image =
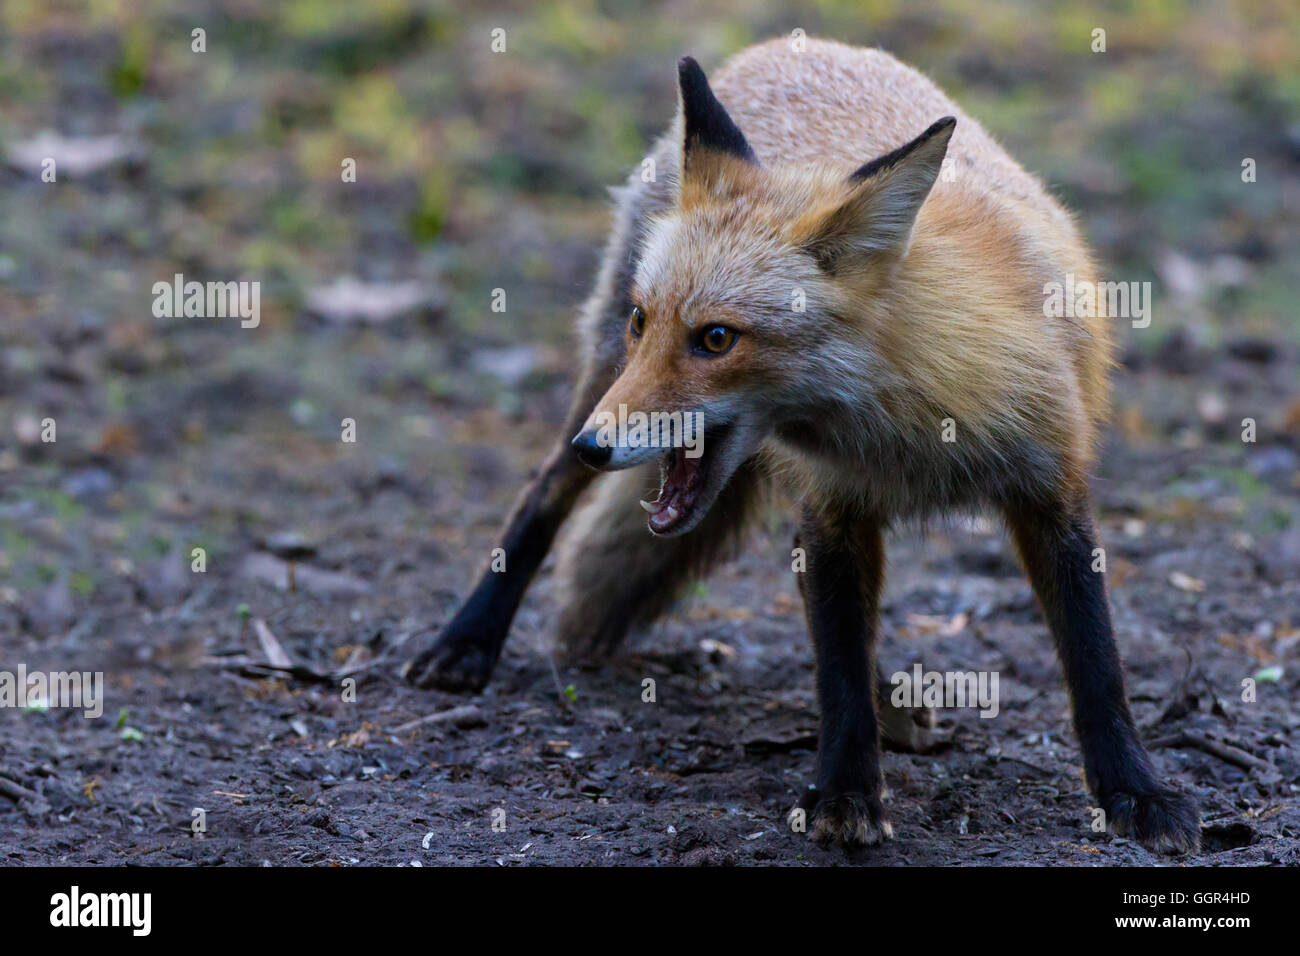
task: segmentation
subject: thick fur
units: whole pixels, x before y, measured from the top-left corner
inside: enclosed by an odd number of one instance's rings
[[[817,493],[861,496],[869,510],[898,515],[1004,498],[1023,482],[1084,486],[1099,420],[1106,414],[1106,375],[1112,359],[1106,319],[1045,319],[1042,287],[1072,272],[1078,281],[1096,279],[1090,258],[1066,212],[968,116],[925,77],[883,52],[811,40],[803,53],[775,40],[743,52],[717,73],[713,88],[749,141],[761,166],[718,153],[710,169],[678,182],[681,116],[654,152],[661,175],[673,177],[667,198],[632,182],[632,192],[653,196],[632,291],[648,311],[680,305],[762,327],[775,368],[744,368],[770,401],[802,406],[811,382],[827,399],[814,413],[834,416],[832,448],[793,443],[805,456],[796,483]],[[943,115],[957,118],[947,152],[954,179],[939,178],[919,214],[906,255],[888,275],[873,269],[829,275],[787,249],[816,241],[845,214],[849,178],[865,161],[897,149]],[[652,408],[673,408],[680,392],[709,390],[684,369],[652,367],[617,382],[600,408],[636,396]],[[788,308],[793,285],[803,290],[808,302],[802,314]],[[941,421],[955,420],[961,440],[943,444]],[[681,204],[654,212],[679,192]],[[879,184],[858,187],[868,197]]]
[[[600,275],[578,323],[585,369],[565,430],[541,475],[525,490],[506,530],[511,571],[488,575],[411,672],[421,686],[480,688],[487,682],[517,604],[558,527],[592,476],[565,445],[575,431],[588,445],[595,420],[620,408],[703,414],[708,466],[695,506],[662,537],[652,537],[635,502],[650,484],[643,469],[602,477],[560,555],[561,642],[583,652],[613,648],[629,627],[651,621],[693,575],[707,569],[741,533],[767,480],[777,480],[802,502],[801,534],[810,564],[799,580],[818,663],[818,692],[823,715],[816,787],[805,799],[817,837],[849,845],[878,842],[892,833],[882,807],[873,641],[883,570],[882,531],[893,522],[972,506],[997,508],[1006,516],[1052,631],[1069,686],[1087,779],[1114,828],[1160,850],[1187,850],[1198,841],[1195,803],[1159,782],[1129,714],[1102,578],[1089,569],[1093,538],[1087,480],[1106,406],[1112,351],[1107,319],[1044,316],[1045,284],[1096,281],[1092,260],[1069,215],[983,129],[924,76],[882,52],[811,40],[799,52],[780,39],[745,50],[708,80],[690,58],[681,61],[678,117],[652,152],[657,174],[650,183],[635,172],[622,190]],[[726,353],[703,358],[686,344],[714,323],[738,332]],[[600,466],[625,467],[646,460],[646,446],[625,446]],[[633,305],[645,317],[643,332],[628,329]]]

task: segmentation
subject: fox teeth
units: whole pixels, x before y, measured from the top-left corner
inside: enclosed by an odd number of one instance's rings
[[[658,507],[657,502],[649,502],[645,500],[640,500],[639,503],[643,510],[650,514],[654,514],[658,512]]]
[[[676,519],[678,512],[676,506],[670,505],[663,513],[666,522],[670,522]]]

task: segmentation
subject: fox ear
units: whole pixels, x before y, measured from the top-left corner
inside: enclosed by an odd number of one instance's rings
[[[757,158],[746,139],[710,88],[707,78],[700,66],[691,56],[680,58],[678,65],[681,106],[684,119],[683,172],[687,174],[698,168],[707,153],[717,153],[757,164]]]
[[[946,117],[933,124],[913,141],[862,166],[848,178],[853,190],[847,198],[826,209],[815,210],[800,226],[806,237],[804,244],[826,271],[842,271],[853,268],[875,255],[905,255],[916,217],[938,176],[956,120],[952,117]]]

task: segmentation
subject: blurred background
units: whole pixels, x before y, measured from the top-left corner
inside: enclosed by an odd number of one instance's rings
[[[371,720],[294,684],[232,676],[220,662],[250,647],[249,617],[264,619],[294,657],[323,672],[444,621],[492,549],[509,504],[554,437],[577,369],[571,323],[591,283],[610,215],[606,188],[621,181],[673,115],[676,58],[690,52],[710,72],[748,43],[794,32],[885,48],[933,77],[1077,214],[1109,280],[1153,283],[1152,326],[1138,332],[1122,322],[1115,423],[1096,479],[1122,646],[1132,665],[1140,718],[1154,720],[1192,651],[1221,690],[1254,673],[1287,693],[1247,717],[1246,745],[1268,754],[1276,731],[1300,724],[1295,706],[1300,564],[1300,5],[1286,0],[1029,3],[1006,0],[751,0],[709,3],[256,0],[3,0],[0,24],[0,665],[106,668],[119,729],[66,716],[34,717],[0,743],[0,771],[95,822],[194,806],[191,785],[237,796],[261,773],[361,782],[385,759],[449,793],[448,773],[410,749],[375,750]],[[1002,747],[1065,713],[1031,599],[995,525],[978,521],[899,545],[886,613],[888,638],[966,666],[983,660],[1037,689],[1039,703],[958,747],[980,774],[994,734]],[[682,701],[737,682],[722,714],[766,720],[778,698],[811,715],[811,680],[797,597],[788,578],[789,519],[777,513],[740,564],[698,587],[666,627],[664,669],[687,668]],[[242,329],[237,319],[155,317],[153,284],[186,280],[260,282],[260,325]],[[498,678],[554,711],[552,675],[543,662],[552,610],[545,573],[525,602]],[[667,768],[713,746],[696,718],[663,715],[636,761]],[[1228,816],[1243,774],[1202,755],[1198,778]],[[309,861],[324,850],[197,849],[174,829],[167,852]],[[430,704],[397,684],[392,668],[372,671],[402,721]],[[343,831],[314,817],[310,847],[334,833],[333,860],[357,852]],[[89,859],[117,860],[98,827],[72,836]],[[22,831],[40,859],[67,859],[61,837]],[[966,820],[975,811],[946,797],[921,794],[937,817]],[[607,792],[627,777],[588,768],[583,793]],[[1057,787],[1071,801],[1079,773],[1064,754]],[[779,820],[786,791],[763,782],[758,791]],[[1176,719],[1196,709],[1200,686],[1178,690]],[[1220,849],[1252,842],[1253,824],[1217,840]],[[754,745],[787,768],[790,743]],[[531,723],[565,745],[582,731]],[[513,748],[483,773],[500,784]],[[500,741],[485,729],[467,761]],[[233,769],[232,751],[269,764]],[[1242,442],[1242,419],[1256,422],[1256,441]],[[56,181],[42,180],[44,158],[56,159]],[[340,441],[344,419],[354,420],[356,442]],[[410,853],[400,832],[391,859]],[[684,742],[662,752],[656,734]],[[194,778],[170,779],[178,760]]]
[[[1195,363],[1197,350],[1225,344],[1269,352],[1299,337],[1300,8],[1288,2],[1191,3],[837,2],[638,3],[238,2],[6,0],[0,10],[0,300],[5,358],[0,369],[0,470],[8,506],[0,521],[0,573],[22,594],[67,576],[74,604],[113,584],[96,543],[139,565],[188,534],[219,550],[232,534],[311,519],[313,484],[365,480],[367,468],[412,469],[422,484],[498,515],[512,491],[482,480],[529,467],[563,406],[574,370],[570,322],[590,282],[609,214],[605,190],[635,164],[673,112],[675,59],[688,50],[710,69],[750,42],[798,30],[888,49],[930,74],[1078,214],[1111,278],[1155,282],[1155,322],[1126,343],[1130,365]],[[247,330],[231,320],[154,318],[152,284],[178,273],[199,281],[241,279],[261,282],[261,325]],[[79,522],[90,502],[112,502],[108,543]],[[205,514],[187,514],[183,500],[201,485],[232,500]],[[1212,418],[1226,419],[1221,394],[1189,396]],[[58,444],[43,448],[36,425],[48,415],[58,421]],[[359,448],[339,446],[342,418],[359,422]],[[454,540],[461,528],[422,525],[422,539]],[[1141,407],[1121,411],[1120,424],[1143,433]],[[58,158],[57,183],[42,182],[40,157]],[[1256,182],[1242,183],[1242,159],[1255,159]],[[495,288],[506,290],[507,312],[490,310]],[[1106,30],[1106,53],[1091,52],[1095,28]],[[355,159],[356,182],[342,182],[341,162]],[[496,27],[505,29],[505,53],[490,50]],[[206,52],[194,52],[194,28],[204,29]]]

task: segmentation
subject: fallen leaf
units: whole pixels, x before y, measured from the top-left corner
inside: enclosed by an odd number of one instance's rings
[[[46,129],[31,138],[12,142],[6,151],[6,158],[11,166],[32,175],[40,176],[46,159],[54,159],[56,174],[67,173],[73,176],[87,175],[126,160],[134,153],[134,146],[124,138],[116,135],[96,137],[80,137],[66,136]]]
[[[383,323],[403,313],[422,307],[431,307],[436,304],[434,292],[415,280],[389,283],[369,283],[344,275],[332,284],[310,291],[306,298],[306,309],[327,320],[338,323],[355,322]]]
[[[1169,579],[1169,583],[1180,590],[1191,592],[1199,593],[1204,591],[1206,587],[1205,582],[1199,579],[1190,576],[1181,572],[1175,571],[1170,574]]]
[[[99,453],[113,457],[123,457],[132,455],[139,450],[139,437],[134,428],[127,424],[119,422],[106,425],[101,432],[96,449]]]
[[[368,582],[344,573],[325,570],[299,564],[295,570],[295,578],[299,589],[322,595],[355,596],[371,593],[372,587]],[[240,575],[268,583],[281,590],[289,591],[289,564],[265,553],[256,553],[246,556],[240,567]]]

